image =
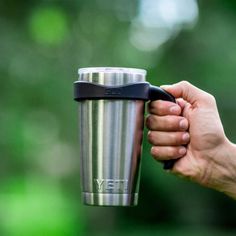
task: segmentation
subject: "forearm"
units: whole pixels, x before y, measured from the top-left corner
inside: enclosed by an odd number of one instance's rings
[[[220,147],[216,154],[218,156],[212,157],[213,163],[212,167],[211,176],[209,176],[209,180],[207,185],[212,188],[224,193],[233,198],[236,199],[236,145],[232,143],[227,139],[226,139],[225,143]]]

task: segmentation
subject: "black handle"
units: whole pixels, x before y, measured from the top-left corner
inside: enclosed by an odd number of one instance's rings
[[[154,86],[150,86],[149,91],[149,98],[151,101],[158,100],[163,100],[172,102],[176,103],[175,99],[172,95],[168,93],[164,90],[159,87]],[[164,161],[164,164],[163,168],[167,170],[168,169],[172,169],[173,165],[174,167],[175,160],[167,160],[169,161]]]

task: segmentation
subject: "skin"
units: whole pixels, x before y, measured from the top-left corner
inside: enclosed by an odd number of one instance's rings
[[[189,179],[202,185],[222,192],[236,199],[236,145],[230,142],[226,136],[219,115],[215,99],[213,96],[185,81],[183,81],[170,86],[162,86],[163,89],[170,93],[176,98],[177,104],[161,100],[155,101],[149,103],[149,115],[146,120],[146,125],[149,130],[148,135],[148,141],[152,144],[151,153],[154,158],[158,161],[177,159],[170,172],[181,177]]]

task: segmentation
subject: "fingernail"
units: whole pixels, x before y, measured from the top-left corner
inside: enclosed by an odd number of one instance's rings
[[[180,128],[184,130],[186,130],[188,127],[188,123],[186,119],[182,119],[179,124]]]
[[[183,134],[182,139],[183,141],[188,142],[190,138],[189,132],[188,134],[187,132]]]
[[[181,147],[179,150],[179,154],[184,155],[186,152],[187,151],[185,147]]]
[[[170,111],[171,113],[175,113],[179,112],[179,109],[181,109],[177,106],[172,106],[171,108],[170,106]]]

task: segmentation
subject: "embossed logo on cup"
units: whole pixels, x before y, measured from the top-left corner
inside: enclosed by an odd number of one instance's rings
[[[105,91],[105,95],[121,95],[122,91],[120,88],[106,88]]]
[[[127,192],[128,188],[128,180],[124,179],[94,179],[95,187],[96,185],[96,190],[100,193],[123,193]]]

